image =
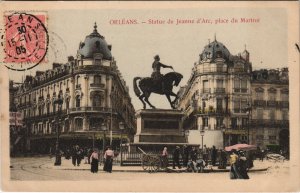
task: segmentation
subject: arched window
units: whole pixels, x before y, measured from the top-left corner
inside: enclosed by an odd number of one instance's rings
[[[99,94],[95,94],[93,97],[93,107],[100,107],[101,105],[101,96]]]
[[[76,97],[76,107],[80,107],[80,96],[78,94]]]

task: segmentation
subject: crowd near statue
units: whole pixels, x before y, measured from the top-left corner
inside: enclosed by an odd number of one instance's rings
[[[171,90],[173,90],[173,86],[178,86],[180,82],[183,77],[180,73],[175,72],[170,72],[164,75],[160,72],[161,68],[168,68],[173,69],[173,67],[168,65],[163,64],[160,62],[160,58],[158,54],[154,57],[154,61],[152,65],[153,73],[152,71],[151,77],[147,77],[143,78],[139,77],[135,77],[133,82],[134,90],[134,91],[136,95],[140,99],[143,104],[143,108],[146,109],[146,104],[147,104],[152,108],[156,108],[149,101],[150,93],[154,93],[162,95],[166,95],[167,98],[170,104],[171,108],[175,109],[175,103],[178,98],[176,94]],[[171,97],[171,96],[175,97],[175,98],[172,102]],[[140,79],[139,83],[136,82]]]

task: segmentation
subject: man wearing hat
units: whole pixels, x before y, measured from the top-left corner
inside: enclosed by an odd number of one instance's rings
[[[179,161],[180,151],[180,147],[178,146],[177,145],[173,153],[173,169],[175,169],[175,165],[177,165],[178,168],[181,169],[181,166]]]
[[[169,68],[173,69],[173,67],[171,66],[165,65],[161,63],[160,64],[160,59],[159,55],[155,55],[157,56],[154,56],[154,61],[152,65],[153,72],[152,72],[151,76],[156,83],[156,84],[161,80],[163,76],[160,72],[161,67],[165,68]],[[162,81],[162,90],[164,93],[164,84]]]

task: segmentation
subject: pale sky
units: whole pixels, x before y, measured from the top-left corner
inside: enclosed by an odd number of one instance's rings
[[[50,33],[50,42],[48,54],[48,64],[41,64],[29,72],[10,72],[11,79],[20,81],[24,75],[30,74],[34,75],[36,70],[44,70],[52,67],[52,62],[66,62],[67,56],[71,55],[76,56],[76,52],[80,41],[84,41],[86,35],[89,35],[93,30],[94,21],[98,24],[98,32],[105,37],[107,43],[112,45],[112,53],[123,76],[130,90],[130,94],[134,106],[136,110],[142,108],[142,105],[138,98],[134,95],[132,83],[133,78],[137,76],[145,77],[150,75],[152,71],[151,67],[154,55],[159,54],[162,63],[173,66],[175,70],[181,73],[184,77],[180,84],[180,86],[184,86],[189,78],[195,61],[199,61],[199,55],[207,44],[209,39],[213,41],[215,33],[218,41],[223,43],[229,50],[231,54],[236,55],[244,50],[245,43],[250,55],[250,59],[254,69],[265,68],[278,68],[287,67],[287,18],[285,10],[277,8],[261,9],[262,8],[251,9],[245,8],[236,9],[207,8],[209,9],[171,10],[105,10],[75,11],[76,10],[48,11],[48,22],[47,26]],[[209,19],[213,20],[213,24],[183,24],[179,25],[161,24],[153,25],[141,23],[142,21],[146,22],[150,19],[159,19],[163,20],[174,19],[176,24],[176,19],[197,19],[201,18]],[[219,18],[231,20],[233,18],[239,19],[244,17],[247,18],[259,18],[260,23],[214,24],[214,20]],[[159,108],[170,108],[165,96],[152,94],[150,100],[155,107]],[[141,24],[133,25],[112,25],[108,22],[113,19],[135,19]],[[163,69],[161,73],[167,73],[171,69]],[[177,93],[178,87],[173,90]]]

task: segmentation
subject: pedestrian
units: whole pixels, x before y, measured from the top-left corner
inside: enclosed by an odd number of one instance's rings
[[[111,148],[112,147],[108,147],[106,151],[105,152],[104,157],[105,161],[103,170],[110,173],[112,172],[112,166],[113,162],[114,152]]]
[[[72,154],[72,163],[75,167],[76,166],[77,154],[77,148],[76,150],[77,146],[78,145],[74,146],[73,146],[71,154]]]
[[[238,173],[241,175],[238,175],[238,178],[241,179],[249,179],[249,177],[247,171],[248,169],[247,164],[247,160],[244,152],[243,151],[239,151],[239,155],[238,162],[237,167],[238,165]]]
[[[93,173],[97,173],[98,171],[99,155],[97,149],[94,149],[94,150],[89,159],[91,164],[91,172]]]
[[[168,154],[167,147],[164,147],[161,157],[162,165],[163,168],[167,168],[168,166]]]
[[[230,156],[230,179],[239,179],[240,177],[240,175],[238,169],[238,156],[236,152],[237,151],[233,149]]]
[[[262,161],[263,162],[265,154],[265,153],[264,149],[261,149],[260,156],[260,161]]]
[[[180,152],[180,147],[178,146],[176,146],[175,150],[173,152],[173,169],[175,169],[175,165],[177,165],[178,169],[181,169],[181,166],[179,162]]]
[[[213,145],[211,152],[211,158],[213,167],[214,166],[216,166],[217,151],[216,147]]]
[[[80,149],[78,145],[77,145],[75,149],[76,153],[76,158],[77,166],[79,167],[80,166],[83,154],[82,150]]]
[[[189,149],[187,145],[184,145],[183,148],[183,167],[187,167],[188,160],[189,158]]]
[[[202,151],[203,157],[204,162],[205,161],[207,167],[208,163],[208,150],[205,144]]]
[[[222,149],[220,153],[221,155],[221,163],[219,167],[219,169],[226,169],[227,163],[227,155],[225,151],[223,150]]]

